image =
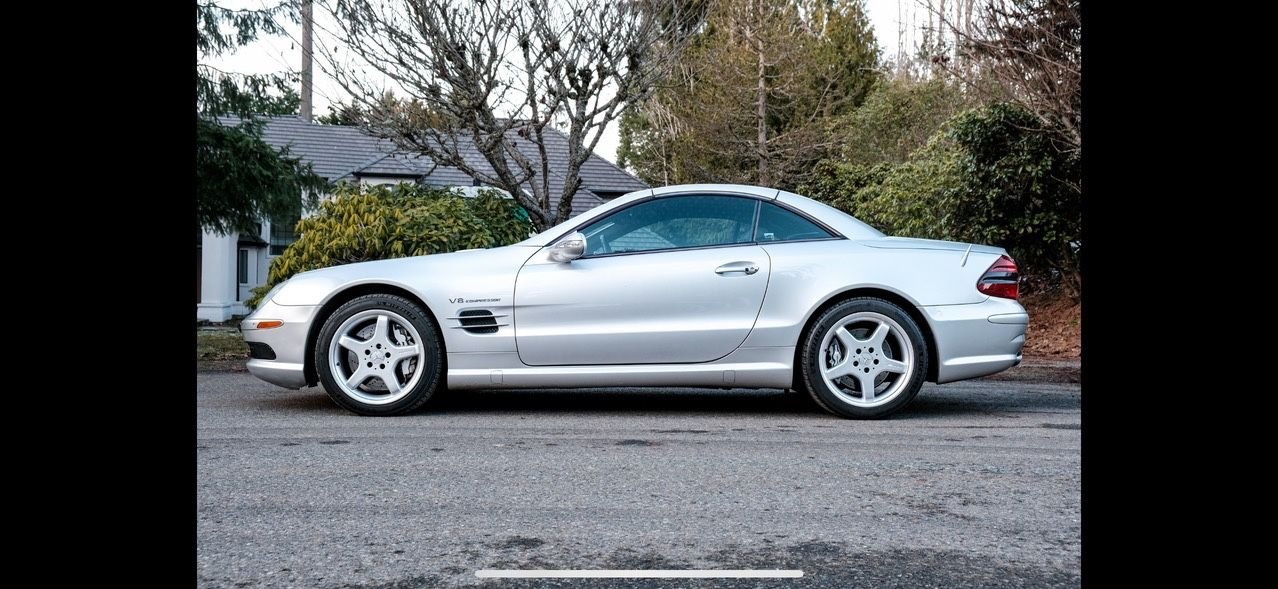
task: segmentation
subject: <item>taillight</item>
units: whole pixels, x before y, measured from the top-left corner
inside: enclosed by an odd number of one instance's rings
[[[1012,299],[1018,299],[1018,272],[1016,264],[1009,256],[1003,255],[994,262],[981,277],[977,284],[978,291],[991,296]]]

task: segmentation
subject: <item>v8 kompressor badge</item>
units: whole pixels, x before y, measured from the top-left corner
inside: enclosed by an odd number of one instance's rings
[[[500,302],[501,298],[500,297],[494,298],[485,298],[469,299],[461,297],[449,298],[449,302],[453,304],[464,304],[481,303]]]

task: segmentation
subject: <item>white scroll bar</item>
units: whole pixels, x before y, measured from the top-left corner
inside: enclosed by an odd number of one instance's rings
[[[475,572],[478,578],[799,578],[803,576],[803,570],[761,569],[743,569],[729,570],[695,569],[683,570],[673,569],[631,570],[609,569],[518,570],[482,569]]]

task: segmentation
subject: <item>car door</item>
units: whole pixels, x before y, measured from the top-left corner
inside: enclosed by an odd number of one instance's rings
[[[750,333],[763,301],[770,272],[769,255],[755,243],[753,233],[760,200],[724,195],[657,196],[618,210],[581,229],[587,240],[584,256],[567,263],[553,262],[545,255],[534,255],[518,274],[514,297],[514,322],[517,348],[521,361],[528,365],[599,365],[708,362],[723,357],[737,348]]]

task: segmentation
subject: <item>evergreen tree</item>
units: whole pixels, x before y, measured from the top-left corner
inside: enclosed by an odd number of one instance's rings
[[[830,120],[859,106],[878,79],[878,49],[861,0],[717,0],[708,7],[706,25],[662,91],[632,109],[622,121],[618,160],[650,183],[737,182],[792,188],[804,181],[817,161],[828,155],[833,147],[826,132]]]
[[[261,219],[297,216],[305,201],[312,206],[327,183],[297,158],[289,156],[287,149],[277,150],[261,140],[262,120],[257,116],[297,114],[300,100],[293,88],[293,77],[281,74],[247,75],[224,72],[204,63],[199,63],[197,76],[196,199],[197,221],[203,228],[220,233],[249,230]],[[294,18],[290,2],[259,10],[229,10],[210,1],[197,6],[197,51],[201,61],[227,53],[264,35],[283,34],[278,18]]]

